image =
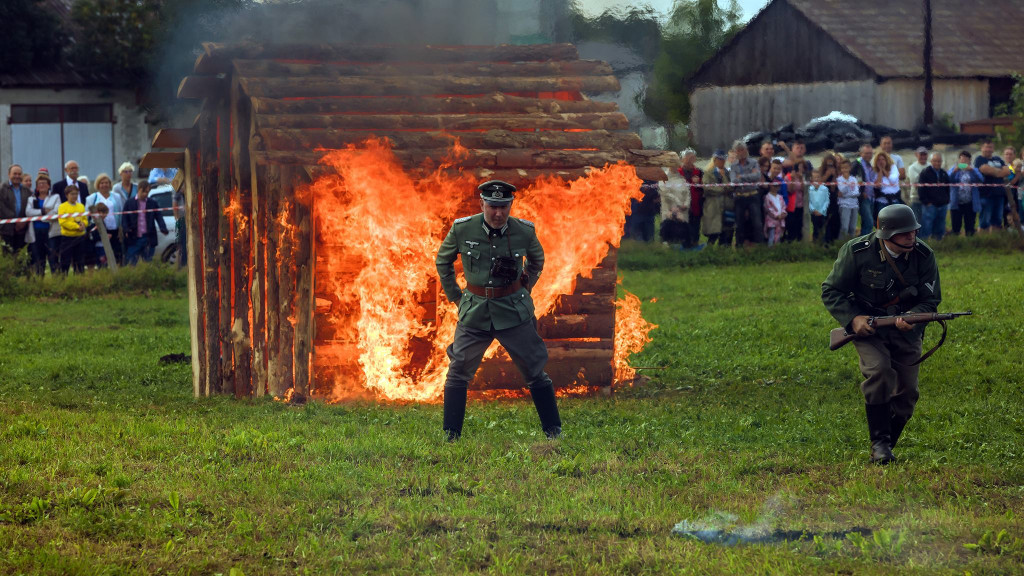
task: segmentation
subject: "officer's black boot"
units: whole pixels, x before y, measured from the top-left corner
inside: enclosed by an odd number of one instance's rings
[[[531,388],[530,392],[540,420],[542,429],[547,437],[550,439],[558,438],[561,434],[561,422],[557,406],[554,387],[550,385],[540,388]]]
[[[890,420],[891,447],[895,448],[899,438],[910,418],[909,416],[901,415],[893,413]]]
[[[866,404],[866,412],[871,443],[871,462],[882,465],[891,463],[894,459],[891,449],[891,416],[889,403],[874,405]]]
[[[444,406],[443,427],[446,437],[449,442],[453,442],[459,439],[461,435],[465,413],[467,398],[467,388],[463,387],[444,387]]]

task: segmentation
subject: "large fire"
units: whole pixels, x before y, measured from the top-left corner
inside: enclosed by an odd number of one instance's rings
[[[455,218],[475,213],[473,194],[477,177],[450,168],[464,151],[456,142],[448,157],[413,174],[403,168],[386,141],[371,139],[360,145],[327,152],[322,162],[335,172],[318,178],[298,195],[311,194],[317,221],[317,293],[332,294],[345,312],[332,318],[339,338],[356,343],[360,375],[336,375],[327,396],[334,400],[369,394],[380,399],[431,402],[440,399],[447,367],[446,346],[453,340],[457,310],[436,288],[435,252]],[[588,176],[569,182],[546,176],[518,192],[512,215],[535,222],[546,256],[544,272],[533,293],[538,318],[553,309],[559,295],[572,293],[577,275],[588,276],[608,253],[608,244],[618,245],[631,198],[640,198],[640,182],[631,166],[623,164],[592,170]],[[616,356],[616,380],[629,381],[632,376],[626,360],[646,343],[651,327],[639,314],[639,300],[631,295],[617,303]],[[436,317],[427,318],[428,309],[436,299]],[[580,383],[558,382],[566,386]]]

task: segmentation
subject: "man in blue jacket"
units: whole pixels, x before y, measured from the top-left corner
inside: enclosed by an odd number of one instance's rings
[[[162,216],[159,212],[159,205],[153,200],[148,198],[150,184],[144,181],[139,183],[137,197],[129,200],[125,203],[122,219],[122,230],[126,247],[126,260],[129,265],[135,265],[140,257],[147,262],[152,260],[157,240],[157,227],[165,234],[169,233]]]

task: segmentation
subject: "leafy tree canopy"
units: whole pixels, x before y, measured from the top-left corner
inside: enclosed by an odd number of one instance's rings
[[[0,5],[0,22],[4,22],[4,33],[0,35],[0,74],[15,74],[25,72],[35,68],[51,69],[60,63],[63,41],[67,36],[59,29],[60,23],[56,16],[42,6],[42,0],[1,0]]]
[[[671,124],[689,122],[690,114],[689,93],[693,87],[689,84],[689,79],[701,65],[715,54],[741,29],[740,18],[741,13],[736,0],[730,0],[728,9],[721,8],[717,0],[681,0],[676,3],[669,21],[663,29],[663,39],[660,52],[654,64],[654,78],[644,101],[645,112],[654,119]]]

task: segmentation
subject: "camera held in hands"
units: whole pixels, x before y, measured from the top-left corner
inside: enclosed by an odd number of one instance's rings
[[[490,275],[494,278],[500,280],[506,284],[510,284],[518,278],[519,273],[516,259],[511,257],[504,256],[500,256],[495,258],[490,269]]]

